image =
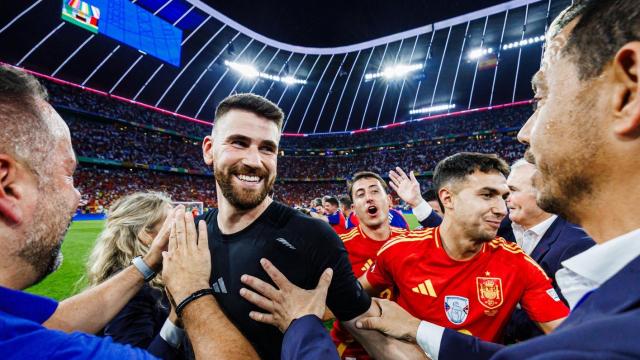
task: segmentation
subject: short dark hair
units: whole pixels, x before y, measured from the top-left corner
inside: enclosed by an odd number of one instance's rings
[[[349,195],[342,195],[339,197],[339,201],[341,205],[345,205],[347,207],[351,207],[351,206],[353,203]]]
[[[613,58],[622,46],[627,43],[640,40],[640,5],[637,0],[574,0],[573,4],[569,7],[554,20],[550,34],[551,38],[564,28],[567,24],[579,17],[577,24],[570,34],[567,44],[562,51],[566,54],[572,56],[574,62],[578,68],[579,78],[583,80],[591,79],[602,73],[605,67]]]
[[[380,175],[374,172],[368,171],[361,171],[354,174],[351,180],[347,182],[347,187],[348,195],[353,202],[353,196],[352,192],[353,190],[353,186],[355,182],[361,179],[369,178],[373,178],[378,180],[386,193],[389,193],[388,188],[386,183]]]
[[[422,194],[423,199],[428,202],[431,201],[437,201],[438,199],[438,197],[436,191],[433,189],[429,189],[423,193]]]
[[[279,130],[281,131],[285,115],[283,111],[275,104],[269,100],[261,96],[250,93],[241,93],[228,96],[219,103],[216,109],[215,116],[216,121],[231,110],[242,110],[250,112],[258,116],[272,121],[277,124]]]
[[[335,206],[339,206],[339,204],[338,200],[335,196],[327,195],[322,198],[323,203],[326,202],[327,202]]]
[[[312,201],[315,207],[316,206],[322,206],[322,198],[314,198]]]
[[[32,171],[40,175],[39,180],[48,168],[48,160],[50,152],[54,145],[55,137],[41,104],[48,102],[47,90],[38,82],[35,77],[20,69],[6,65],[0,65],[0,123],[2,127],[0,134],[0,152],[6,152],[15,157],[17,161],[28,167]]]
[[[461,152],[446,158],[439,162],[434,170],[433,181],[434,188],[437,192],[450,182],[455,182],[464,181],[468,175],[472,174],[476,171],[487,173],[497,172],[507,177],[509,173],[509,165],[502,159],[494,154],[488,154],[465,152]]]

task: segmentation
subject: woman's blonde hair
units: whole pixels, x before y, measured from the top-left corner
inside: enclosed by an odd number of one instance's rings
[[[149,251],[149,246],[140,241],[138,235],[143,230],[151,230],[159,221],[163,221],[166,215],[167,205],[171,205],[171,199],[164,193],[148,191],[150,192],[140,192],[125,196],[114,202],[110,208],[104,228],[98,237],[87,264],[87,274],[89,286],[98,285],[129,265],[132,259],[137,256],[143,256]],[[155,287],[163,287],[161,278],[159,274],[150,284]]]

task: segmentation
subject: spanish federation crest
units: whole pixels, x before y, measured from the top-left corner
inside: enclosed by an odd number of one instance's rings
[[[446,315],[450,322],[457,325],[462,324],[466,319],[468,315],[469,311],[469,301],[467,298],[459,296],[445,296],[444,301],[444,306]]]
[[[477,289],[477,294],[479,302],[484,306],[489,309],[493,309],[497,308],[502,305],[503,301],[502,283],[500,278],[488,277],[476,277]]]

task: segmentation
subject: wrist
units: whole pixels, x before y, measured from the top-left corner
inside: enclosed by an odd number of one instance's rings
[[[408,199],[407,203],[411,208],[415,208],[419,206],[424,200],[419,194],[418,196],[410,199]]]
[[[151,269],[157,273],[159,273],[162,269],[162,257],[161,252],[155,251],[154,249],[150,249],[150,250],[142,259]]]
[[[206,282],[197,282],[199,283],[188,284],[184,284],[186,285],[181,287],[174,290],[170,289],[170,291],[177,306],[185,299],[194,293],[200,290],[212,287]]]

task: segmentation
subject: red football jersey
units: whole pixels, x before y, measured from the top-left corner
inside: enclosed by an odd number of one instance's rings
[[[367,273],[367,281],[376,288],[387,288],[395,284],[397,291],[397,302],[415,317],[489,341],[496,342],[501,338],[501,333],[518,302],[534,322],[547,322],[568,316],[568,309],[555,293],[551,281],[537,263],[522,251],[518,245],[498,238],[484,244],[480,252],[467,261],[452,260],[443,248],[438,227],[408,233],[387,243],[380,249],[376,263]]]
[[[362,276],[376,260],[377,254],[381,247],[390,240],[407,233],[407,230],[395,227],[391,227],[391,233],[389,239],[384,241],[379,241],[368,238],[359,225],[350,230],[340,236],[348,253],[354,275],[358,277]],[[355,342],[352,336],[340,325],[338,321],[335,321],[331,333],[332,338],[341,358],[352,358],[360,360],[370,358],[364,349],[359,343]],[[388,299],[392,299],[392,286],[379,293],[378,297]]]

